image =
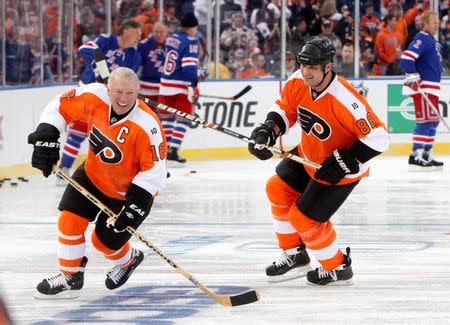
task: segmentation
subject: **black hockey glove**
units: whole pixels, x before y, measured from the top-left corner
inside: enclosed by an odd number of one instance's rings
[[[128,226],[130,226],[135,229],[143,222],[148,215],[150,211],[151,207],[153,203],[153,196],[145,190],[138,186],[132,183],[126,194],[126,200],[124,206],[118,216],[115,222],[113,218],[109,217],[107,221],[108,227],[113,226],[116,232],[121,232],[125,231]]]
[[[268,149],[264,146],[272,146],[276,143],[279,133],[277,134],[274,129],[276,124],[271,120],[267,120],[266,122],[259,125],[255,128],[251,134],[250,139],[254,140],[254,143],[249,143],[248,148],[249,152],[256,157],[261,160],[265,160],[270,159],[274,154]]]
[[[324,160],[321,167],[316,171],[314,176],[318,179],[329,183],[333,185],[337,184],[345,175],[357,173],[359,170],[359,166],[358,162],[351,154],[349,150],[345,149],[335,149],[331,155]]]
[[[28,137],[28,143],[34,145],[34,148],[31,162],[33,167],[40,169],[45,177],[47,177],[52,173],[53,167],[59,160],[59,153],[60,145],[58,141],[59,137],[59,132],[57,128],[50,124],[42,123],[38,125],[36,132],[31,133]]]

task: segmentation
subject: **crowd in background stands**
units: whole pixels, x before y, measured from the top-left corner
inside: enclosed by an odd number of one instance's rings
[[[220,8],[220,78],[243,78],[286,77],[295,70],[295,56],[309,37],[316,35],[326,36],[333,41],[337,50],[337,55],[334,67],[337,72],[347,77],[354,77],[354,0],[286,0],[287,31],[286,76],[280,76],[281,48],[281,0],[222,0]],[[44,43],[41,47],[39,31],[39,1],[25,0],[20,1],[6,0],[5,40],[6,70],[6,84],[10,85],[38,83],[42,74],[45,83],[68,81],[67,71],[70,64],[74,66],[74,82],[85,64],[77,59],[76,51],[79,46],[106,31],[105,8],[103,0],[74,0],[75,8],[74,20],[59,18],[58,0],[43,0]],[[362,0],[361,5],[360,42],[360,76],[400,75],[399,59],[402,52],[420,29],[420,15],[430,7],[429,0],[386,0],[378,1]],[[153,24],[158,20],[157,4],[155,0],[113,0],[112,29],[114,34],[122,20],[134,18],[143,24],[143,37],[150,36]],[[188,11],[194,12],[199,20],[199,35],[201,44],[205,45],[208,0],[165,0],[164,5],[164,22],[172,33],[178,29],[181,17]],[[450,39],[449,0],[441,0],[439,14],[441,25],[439,40],[442,46],[444,75],[450,75]],[[73,22],[74,29],[73,45],[75,57],[74,62],[69,62],[66,39]],[[65,18],[68,14],[67,1],[63,1],[65,7],[61,9]],[[62,24],[63,34],[58,33],[58,24]],[[208,58],[206,51],[202,51],[203,58]]]

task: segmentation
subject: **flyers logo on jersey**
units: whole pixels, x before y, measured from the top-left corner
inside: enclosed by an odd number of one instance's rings
[[[312,132],[317,138],[323,141],[329,138],[331,134],[331,128],[327,122],[317,115],[310,111],[306,109],[299,106],[298,109],[298,117],[303,131],[308,135]]]
[[[116,144],[103,134],[93,125],[89,138],[89,145],[91,149],[95,154],[97,156],[105,163],[114,164],[118,163],[122,160],[123,154],[122,152]]]

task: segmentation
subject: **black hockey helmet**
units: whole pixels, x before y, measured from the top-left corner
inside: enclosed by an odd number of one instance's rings
[[[330,62],[333,62],[335,55],[335,50],[334,43],[329,39],[325,37],[316,36],[309,39],[303,47],[300,52],[297,53],[297,60],[299,64],[308,65],[324,65]]]

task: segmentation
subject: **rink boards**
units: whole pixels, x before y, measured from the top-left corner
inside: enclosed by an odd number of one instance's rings
[[[20,88],[0,91],[0,101],[3,105],[0,111],[0,177],[28,175],[33,172],[28,165],[32,148],[26,143],[27,135],[33,131],[37,124],[41,113],[46,104],[59,94],[63,93],[76,85],[61,85],[52,87]],[[199,117],[245,135],[249,135],[257,123],[264,121],[267,111],[273,104],[280,92],[283,82],[278,80],[248,80],[244,81],[209,81],[200,84],[201,93],[206,95],[233,96],[249,84],[253,87],[249,92],[236,101],[201,98],[196,111]],[[349,80],[353,86],[364,95],[376,113],[388,128],[391,134],[391,146],[387,154],[408,154],[411,132],[414,125],[414,115],[411,98],[401,95],[402,78],[392,79]],[[183,144],[183,154],[190,160],[243,158],[249,157],[245,142],[230,136],[192,124]],[[440,106],[441,111],[448,124],[450,124],[449,114],[450,98],[450,79],[445,79],[442,83]],[[450,133],[440,124],[438,131],[436,154],[450,154]],[[297,143],[300,131],[297,125],[278,143],[285,149]],[[83,145],[81,159],[86,152],[86,144]]]

